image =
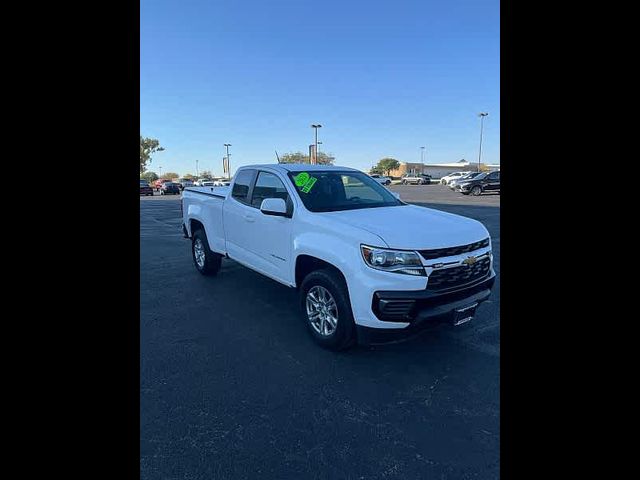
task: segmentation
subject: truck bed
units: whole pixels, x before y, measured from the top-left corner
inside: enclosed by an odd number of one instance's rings
[[[226,254],[225,236],[223,225],[223,205],[225,200],[230,193],[231,187],[210,187],[190,187],[183,190],[182,200],[183,216],[183,220],[188,230],[189,235],[192,236],[190,220],[199,222],[203,225],[209,244],[210,249],[217,253]]]

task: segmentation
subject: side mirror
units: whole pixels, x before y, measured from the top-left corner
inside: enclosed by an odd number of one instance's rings
[[[287,209],[285,201],[281,198],[267,198],[262,201],[260,208],[261,212],[266,215],[280,216],[284,217],[288,216]]]
[[[396,192],[392,191],[389,192],[397,199],[400,200],[400,194]]]

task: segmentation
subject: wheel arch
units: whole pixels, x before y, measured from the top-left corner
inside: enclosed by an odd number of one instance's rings
[[[296,288],[299,288],[306,276],[313,271],[323,269],[329,269],[335,271],[342,279],[347,286],[346,277],[340,268],[331,262],[310,254],[303,253],[296,256],[295,269],[295,275],[294,279]]]

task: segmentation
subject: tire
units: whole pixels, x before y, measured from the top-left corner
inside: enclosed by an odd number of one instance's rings
[[[403,185],[407,185],[407,184],[406,180],[402,180],[401,183]]]
[[[222,259],[221,255],[211,251],[209,248],[207,237],[203,229],[197,229],[192,236],[192,258],[195,266],[199,273],[206,276],[213,276],[217,274],[221,267]],[[199,260],[196,256],[196,251],[199,245],[203,249],[201,250],[203,257]]]
[[[476,185],[470,191],[471,195],[475,196],[479,196],[482,192],[482,188],[480,186]]]
[[[447,185],[447,184],[446,180],[441,180],[440,184],[441,183],[443,185]]]
[[[315,342],[322,347],[334,351],[344,350],[352,346],[356,341],[356,330],[351,308],[347,286],[342,276],[332,269],[321,269],[313,271],[306,276],[300,287],[300,304],[302,315],[309,331]],[[328,297],[321,298],[325,290],[333,301],[334,308],[329,306],[326,311],[331,316],[336,319],[336,326],[327,334],[323,334],[315,328],[330,330],[332,326],[328,320],[318,319],[315,327],[309,317],[308,298],[310,303],[310,310],[315,309],[313,298],[317,298],[321,302],[332,304]]]

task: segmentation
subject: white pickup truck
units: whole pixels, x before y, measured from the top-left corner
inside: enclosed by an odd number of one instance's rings
[[[192,254],[195,267],[203,275],[214,275],[220,270],[222,257],[226,257],[300,292],[300,308],[311,335],[322,346],[336,350],[347,348],[355,343],[380,343],[412,335],[432,323],[443,321],[458,325],[471,320],[478,305],[489,297],[495,278],[489,233],[481,223],[469,218],[408,204],[363,172],[345,167],[298,164],[269,164],[240,167],[229,187],[197,187],[184,189],[182,198],[183,234],[192,241]]]

